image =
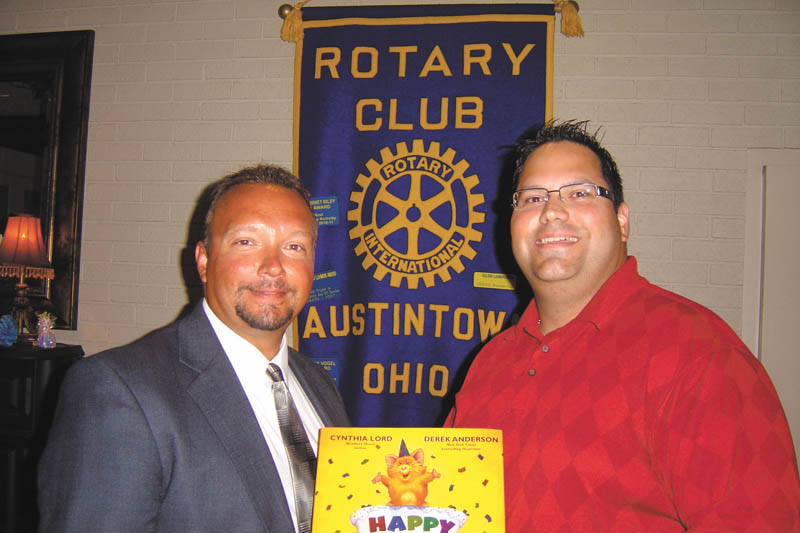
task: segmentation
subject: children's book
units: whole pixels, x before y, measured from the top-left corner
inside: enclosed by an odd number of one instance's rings
[[[454,428],[348,428],[328,427],[321,430],[319,441],[318,462],[312,525],[312,533],[362,533],[395,532],[453,533],[501,533],[505,532],[502,432],[498,430]]]

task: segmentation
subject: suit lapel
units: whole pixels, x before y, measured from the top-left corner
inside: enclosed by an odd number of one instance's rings
[[[186,371],[182,378],[182,384],[204,414],[208,422],[227,451],[240,477],[252,499],[255,509],[268,531],[288,531],[293,529],[288,507],[278,473],[249,402],[234,371],[204,313],[201,304],[189,316],[178,325],[179,359]]]

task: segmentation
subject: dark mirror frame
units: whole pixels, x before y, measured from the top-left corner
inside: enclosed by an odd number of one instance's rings
[[[42,230],[55,273],[54,279],[41,285],[37,292],[32,285],[31,299],[35,308],[49,311],[57,316],[56,328],[77,330],[79,274],[82,218],[91,77],[94,42],[94,30],[5,35],[0,35],[0,75],[3,79],[18,80],[29,74],[39,83],[44,78],[50,80],[54,105],[49,126],[49,149],[45,152],[49,160],[44,162],[46,187],[41,196],[46,205],[42,206]],[[0,221],[1,230],[5,225],[5,221]],[[2,310],[9,309],[4,304]]]

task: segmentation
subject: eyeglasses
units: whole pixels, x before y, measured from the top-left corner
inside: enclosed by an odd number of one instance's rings
[[[613,195],[609,189],[588,182],[582,183],[565,185],[557,189],[551,190],[537,187],[525,188],[515,191],[512,196],[512,205],[515,210],[529,210],[542,209],[550,199],[550,194],[557,192],[561,201],[568,205],[584,205],[592,203],[599,196],[613,201]]]

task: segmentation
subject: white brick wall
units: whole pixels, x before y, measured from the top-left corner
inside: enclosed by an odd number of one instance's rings
[[[188,300],[180,265],[193,255],[185,243],[195,202],[204,185],[239,166],[261,160],[292,166],[291,109],[294,45],[279,40],[278,1],[258,0],[143,2],[139,0],[3,0],[0,4],[0,33],[14,33],[93,28],[96,34],[83,231],[79,326],[77,332],[59,332],[59,341],[83,344],[88,354],[130,340],[175,317]],[[790,0],[582,0],[580,12],[587,37],[573,40],[555,36],[555,115],[560,118],[587,118],[604,127],[605,141],[620,164],[633,217],[630,251],[639,257],[642,272],[653,281],[711,306],[739,332],[741,324],[746,154],[750,148],[800,148],[800,1]],[[418,1],[336,0],[309,5],[423,3]]]

